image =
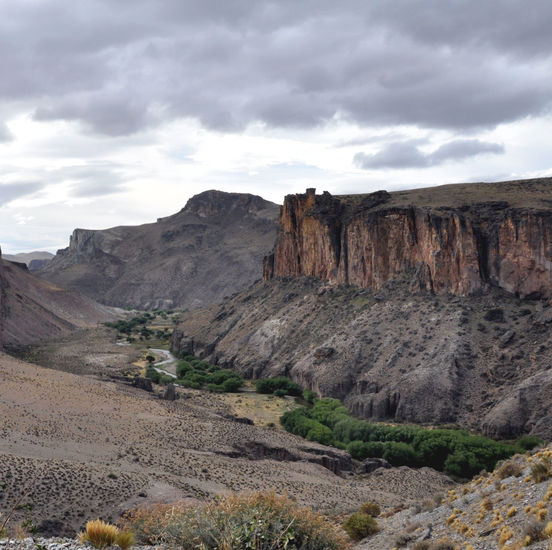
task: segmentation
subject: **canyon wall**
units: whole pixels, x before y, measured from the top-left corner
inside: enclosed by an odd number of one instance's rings
[[[451,189],[449,204],[436,204],[433,196],[427,204],[412,192],[411,203],[407,192],[397,195],[382,191],[368,195],[337,197],[326,193],[317,196],[314,189],[308,189],[307,193],[287,196],[281,209],[279,232],[273,253],[264,259],[263,274],[265,280],[277,277],[311,276],[337,283],[348,283],[362,287],[380,288],[385,282],[398,275],[410,274],[414,286],[438,293],[467,295],[490,285],[496,286],[521,297],[552,297],[552,211],[544,199],[528,206],[518,197],[525,190],[520,187],[514,201],[498,200],[490,187],[488,201],[459,201],[453,198],[458,189]],[[441,187],[434,196],[446,195]],[[471,184],[480,190],[485,184]],[[551,189],[549,183],[542,183],[546,188]]]

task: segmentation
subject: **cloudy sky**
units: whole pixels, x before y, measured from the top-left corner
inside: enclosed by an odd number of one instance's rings
[[[447,0],[299,0],[76,0],[0,0],[0,243],[4,253],[65,247],[74,227],[100,228],[149,222],[179,210],[190,196],[207,189],[254,193],[279,203],[286,194],[312,187],[338,194],[461,182],[552,175],[551,139],[552,71],[552,2],[535,0]]]

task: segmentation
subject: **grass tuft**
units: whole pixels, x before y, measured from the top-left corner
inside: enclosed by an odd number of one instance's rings
[[[96,548],[105,548],[113,545],[116,541],[117,537],[120,533],[117,527],[98,519],[87,522],[84,532],[80,533],[79,538],[79,542],[89,542]]]

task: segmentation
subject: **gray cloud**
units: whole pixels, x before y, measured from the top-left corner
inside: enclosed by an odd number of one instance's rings
[[[552,53],[547,22],[552,18],[552,4],[544,0],[484,2],[467,0],[443,3],[436,0],[353,0],[337,3],[326,0],[242,2],[237,0],[219,1],[169,0],[163,2],[88,0],[70,3],[59,0],[14,3],[4,6],[0,27],[0,70],[11,77],[0,81],[0,99],[17,109],[30,109],[39,120],[63,119],[80,121],[89,131],[110,136],[128,135],[176,117],[193,117],[209,128],[235,132],[258,120],[274,127],[314,127],[338,116],[361,126],[412,124],[423,128],[478,129],[549,112],[552,95]]]
[[[444,144],[431,153],[425,153],[418,148],[419,140],[413,140],[389,143],[377,152],[373,154],[357,153],[354,157],[354,163],[358,166],[365,169],[398,168],[415,168],[435,166],[448,161],[457,161],[483,154],[504,154],[504,147],[500,144],[485,142],[475,139],[459,139]]]
[[[12,140],[13,136],[9,129],[6,125],[5,123],[0,122],[0,143],[3,142],[7,142]]]
[[[16,199],[21,198],[27,195],[30,195],[38,191],[44,187],[44,184],[35,182],[21,182],[17,183],[0,184],[0,206],[7,204]]]
[[[70,184],[70,192],[71,196],[79,198],[105,196],[125,191],[128,187],[125,183],[125,179],[120,171],[120,166],[114,163],[106,162],[93,162],[82,165],[65,167],[56,171],[50,175],[51,181],[66,182]]]

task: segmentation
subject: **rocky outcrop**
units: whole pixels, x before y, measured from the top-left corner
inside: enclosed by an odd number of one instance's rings
[[[492,284],[520,297],[552,297],[552,204],[541,196],[552,191],[552,180],[544,179],[532,184],[536,189],[523,187],[525,182],[517,182],[518,189],[508,184],[473,184],[472,196],[458,200],[457,196],[469,186],[448,186],[448,201],[446,190],[425,190],[427,197],[420,198],[420,192],[389,194],[384,191],[358,196],[333,197],[328,192],[318,196],[312,188],[305,193],[286,197],[280,215],[280,225],[274,253],[264,259],[263,274],[265,280],[277,277],[313,276],[336,283],[346,283],[364,287],[380,288],[386,281],[408,272],[414,287],[438,293],[471,294]],[[499,200],[501,195],[510,200]],[[520,200],[519,193],[527,196]]]
[[[59,251],[52,261],[39,273],[41,277],[60,285],[77,290],[104,304],[145,309],[195,308],[220,302],[223,298],[245,288],[261,277],[262,258],[273,246],[277,229],[278,206],[254,195],[208,191],[190,199],[184,208],[175,215],[159,219],[155,223],[132,227],[119,227],[103,230],[75,229],[70,239],[69,247]]]

